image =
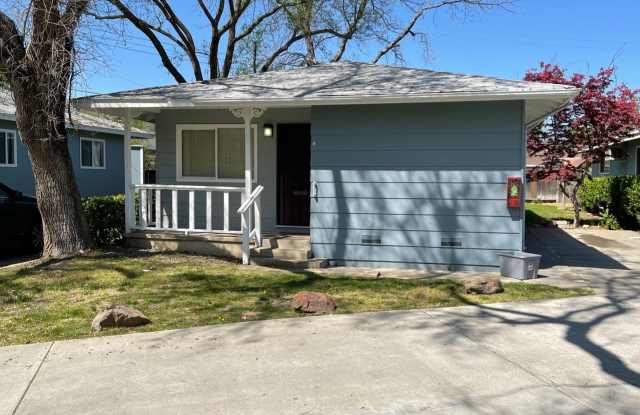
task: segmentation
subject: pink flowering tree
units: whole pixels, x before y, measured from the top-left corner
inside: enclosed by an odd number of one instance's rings
[[[581,89],[578,94],[567,107],[548,117],[528,132],[528,149],[530,156],[541,156],[542,162],[533,174],[537,179],[554,178],[559,180],[561,190],[572,201],[574,216],[574,226],[579,227],[581,206],[577,196],[580,187],[586,177],[590,177],[591,163],[603,160],[612,147],[631,135],[635,129],[640,128],[640,115],[638,111],[638,96],[640,90],[633,90],[625,85],[614,83],[615,67],[602,68],[597,74],[589,77],[577,73],[568,77],[561,67],[542,62],[538,70],[529,70],[524,79],[528,81],[570,85]]]

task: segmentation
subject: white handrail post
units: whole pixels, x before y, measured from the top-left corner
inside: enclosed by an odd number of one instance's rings
[[[140,189],[140,225],[144,228],[148,227],[147,226],[147,217],[148,219],[147,212],[147,190],[145,189]]]
[[[253,118],[259,117],[264,113],[264,108],[257,108],[245,107],[231,109],[232,114],[238,118],[242,118],[244,122],[245,137],[244,141],[245,157],[244,156],[245,164],[245,190],[244,194],[245,200],[251,196],[252,188],[252,171],[251,148],[251,122]],[[249,264],[250,246],[251,220],[251,210],[245,210],[242,214],[241,222],[242,228],[242,250],[243,264]]]
[[[124,119],[124,135],[123,139],[124,143],[124,182],[125,192],[125,234],[129,232],[133,227],[134,223],[134,200],[132,196],[131,159],[131,128],[132,120],[131,111],[127,108]]]
[[[224,213],[223,222],[223,230],[226,232],[230,231],[229,230],[229,213],[230,215],[229,208],[229,192],[224,192],[223,199],[223,215]]]
[[[189,230],[194,230],[195,228],[195,195],[193,190],[192,190],[190,191],[189,192]]]
[[[171,226],[172,224],[173,229],[178,229],[178,194],[177,190],[172,190],[172,221]]]
[[[242,262],[245,266],[249,264],[250,252],[250,232],[249,225],[247,219],[247,210],[241,211],[241,218],[242,240]],[[241,196],[242,204],[248,198],[242,192],[242,198]]]
[[[257,248],[262,246],[261,225],[261,195],[254,201],[255,219],[255,228],[256,244]]]
[[[162,222],[161,201],[161,191],[162,190],[158,189],[155,192],[155,227],[159,229],[162,228]]]
[[[211,232],[212,228],[212,194],[209,190],[206,193],[206,230]]]

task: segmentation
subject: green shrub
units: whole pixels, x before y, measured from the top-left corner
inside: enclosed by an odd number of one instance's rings
[[[599,214],[610,206],[611,202],[611,177],[596,177],[592,179],[586,178],[583,182],[578,191],[578,197],[583,208],[587,211],[595,214]]]
[[[624,202],[625,208],[629,214],[634,217],[640,224],[640,177],[636,177],[633,183],[627,189]]]
[[[592,213],[603,215],[603,225],[610,229],[636,229],[640,228],[640,177],[632,176],[615,176],[611,177],[598,177],[591,179],[585,179],[578,193],[583,208]]]
[[[84,198],[82,202],[84,214],[88,224],[90,234],[95,244],[100,247],[104,247],[118,245],[124,241],[125,233],[125,200],[124,195],[116,195],[114,196],[100,196]]]
[[[638,178],[634,176],[616,176],[611,178],[611,197],[610,212],[617,220],[620,225],[623,229],[637,229],[639,225],[635,215],[630,212],[628,202],[630,193],[633,192],[634,185],[638,182]]]

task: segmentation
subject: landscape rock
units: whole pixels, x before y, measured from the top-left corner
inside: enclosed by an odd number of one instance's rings
[[[464,284],[464,290],[465,294],[493,294],[500,293],[504,291],[499,277],[476,277],[474,278],[465,279]]]
[[[243,312],[241,315],[241,319],[244,320],[253,320],[258,319],[261,315],[262,314],[261,312],[253,311],[249,311],[247,312]]]
[[[325,313],[334,311],[337,307],[335,302],[331,297],[324,293],[312,292],[298,292],[292,299],[291,306],[294,310],[306,313]]]
[[[104,328],[115,327],[132,327],[139,326],[151,323],[151,320],[141,312],[125,305],[110,305],[102,311],[98,313],[92,322],[92,328],[97,331],[99,331]]]

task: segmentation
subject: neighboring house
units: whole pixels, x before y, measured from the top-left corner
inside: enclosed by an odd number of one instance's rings
[[[499,251],[524,249],[524,206],[507,208],[507,178],[525,179],[525,129],[568,103],[578,91],[573,87],[360,63],[337,63],[217,80],[144,89],[83,98],[83,105],[118,115],[132,114],[135,118],[155,122],[157,143],[157,185],[136,186],[141,198],[140,212],[134,212],[133,194],[127,195],[127,230],[148,230],[147,235],[165,235],[164,247],[189,249],[184,234],[241,234],[243,261],[248,262],[250,235],[262,247],[262,234],[310,233],[311,255],[330,259],[338,265],[489,270],[497,268]],[[248,212],[255,211],[253,223]]]
[[[592,163],[592,176],[602,176],[611,175],[615,176],[628,175],[640,175],[640,132],[628,138],[624,139],[618,144],[612,147],[607,157],[602,161]]]
[[[69,149],[77,182],[82,196],[106,195],[124,193],[124,170],[123,125],[113,120],[90,112],[72,111],[73,126],[68,122]],[[35,185],[29,156],[25,145],[21,142],[15,119],[15,107],[10,92],[0,89],[0,182],[24,194],[33,196],[35,192]],[[145,139],[152,138],[153,134],[135,128],[132,135]]]

